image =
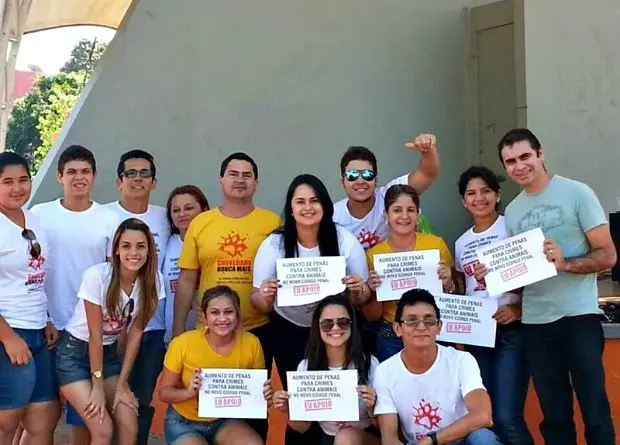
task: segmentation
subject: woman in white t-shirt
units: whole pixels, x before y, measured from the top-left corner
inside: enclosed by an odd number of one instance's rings
[[[479,283],[474,276],[474,266],[478,262],[476,252],[488,244],[508,238],[503,216],[499,214],[500,200],[500,181],[493,171],[483,166],[472,166],[462,174],[459,181],[459,191],[464,205],[472,216],[474,224],[455,243],[455,269],[465,284],[465,294],[481,298],[498,298],[499,308],[493,317],[498,322],[495,347],[491,348],[472,346],[466,346],[466,350],[475,357],[479,365],[483,382],[491,397],[494,421],[494,428],[502,443],[508,445],[532,445],[533,441],[524,419],[524,408],[530,377],[525,355],[521,322],[521,295],[513,292],[497,296],[489,296],[484,283]]]
[[[168,197],[166,208],[167,217],[171,228],[171,233],[166,248],[163,266],[166,296],[165,309],[165,317],[166,331],[164,340],[167,345],[170,341],[172,334],[174,307],[174,299],[176,291],[176,284],[180,271],[177,264],[182,248],[184,238],[190,223],[197,215],[209,209],[209,203],[203,192],[198,187],[191,185],[186,185],[175,188]],[[195,326],[195,319],[196,315],[195,308],[196,302],[194,298],[193,304],[186,321],[186,330],[193,330]]]
[[[137,413],[138,403],[130,389],[127,380],[139,349],[144,328],[155,312],[159,300],[165,297],[163,286],[163,278],[157,267],[157,251],[153,237],[147,225],[138,219],[131,218],[122,222],[114,235],[111,263],[103,263],[90,267],[84,272],[78,295],[78,302],[73,315],[67,324],[59,342],[56,363],[56,370],[61,392],[81,416],[89,430],[93,444],[109,444],[114,429],[120,445],[135,444],[137,431]],[[118,338],[128,331],[124,356],[119,351]]]
[[[321,299],[314,313],[304,360],[299,363],[297,372],[354,369],[358,370],[359,416],[360,420],[356,422],[328,421],[319,422],[320,428],[320,438],[312,436],[312,442],[321,445],[343,444],[380,445],[380,435],[372,420],[376,397],[375,391],[372,387],[374,372],[379,363],[377,359],[364,351],[361,336],[358,330],[356,316],[347,295],[339,294]],[[275,408],[288,414],[288,393],[284,390],[275,392],[273,400]],[[303,434],[311,428],[312,422],[288,420],[288,426]]]
[[[31,179],[29,167],[25,159],[18,154],[6,152],[0,154],[0,444],[10,444],[21,422],[24,428],[23,444],[39,444],[52,443],[54,430],[60,415],[60,411],[49,349],[57,342],[58,334],[47,316],[47,300],[44,288],[50,250],[41,223],[36,215],[22,208],[31,196]]]

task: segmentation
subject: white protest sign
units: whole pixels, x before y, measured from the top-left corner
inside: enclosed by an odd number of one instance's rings
[[[480,298],[449,294],[441,294],[436,297],[436,302],[439,308],[442,322],[442,328],[437,340],[454,343],[491,347],[495,347],[496,327],[497,323],[492,317],[498,308],[498,300],[493,298]]]
[[[346,264],[344,256],[336,257],[318,257],[298,258],[278,259],[276,263],[277,271],[277,277],[280,281],[280,287],[277,294],[277,303],[280,307],[304,305],[314,303],[329,295],[337,294],[344,291],[346,287],[342,280],[346,275]]]
[[[267,370],[225,369],[202,369],[202,383],[199,394],[198,417],[213,418],[267,419],[267,402],[263,395],[263,386],[267,378]]]
[[[532,284],[557,275],[557,271],[553,263],[547,261],[543,251],[544,235],[542,229],[538,228],[487,246],[477,252],[478,260],[486,266],[488,271],[485,281],[489,295],[497,295]]]
[[[289,397],[289,420],[304,421],[359,421],[359,407],[357,387],[358,383],[358,370],[344,370],[342,371],[319,371],[287,372],[287,377]]]
[[[426,289],[435,296],[443,292],[442,284],[438,276],[438,267],[440,260],[439,250],[433,249],[387,254],[378,254],[373,256],[374,269],[382,278],[382,284],[376,289],[377,301],[383,301],[398,300],[406,290],[417,288]]]

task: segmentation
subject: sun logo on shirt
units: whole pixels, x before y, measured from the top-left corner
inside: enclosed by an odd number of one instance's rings
[[[376,245],[380,240],[380,238],[376,231],[370,231],[363,228],[358,235],[358,239],[364,248],[370,248]]]
[[[431,403],[426,401],[423,399],[419,402],[418,406],[414,406],[413,410],[414,424],[422,426],[429,430],[433,430],[438,427],[442,419],[439,414],[439,406],[433,407]]]
[[[248,248],[246,243],[247,237],[244,238],[237,234],[231,231],[227,236],[220,237],[222,241],[219,242],[219,250],[226,253],[232,257],[241,256]]]

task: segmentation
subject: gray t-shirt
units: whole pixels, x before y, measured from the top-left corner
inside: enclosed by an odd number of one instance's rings
[[[540,227],[546,238],[555,240],[559,245],[565,258],[583,257],[592,250],[584,234],[593,228],[608,223],[604,211],[592,188],[583,183],[555,175],[544,189],[534,194],[522,192],[506,207],[505,218],[508,233],[512,236]],[[523,298],[523,323],[536,324],[550,323],[563,317],[599,313],[596,274],[576,274],[560,273],[556,276],[525,287]]]

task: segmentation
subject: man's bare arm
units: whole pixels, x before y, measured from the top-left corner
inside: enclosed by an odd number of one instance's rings
[[[446,444],[466,437],[475,430],[493,427],[491,402],[488,393],[483,389],[477,389],[468,393],[464,398],[465,404],[468,410],[467,414],[448,426],[437,431],[437,438],[440,444]]]
[[[199,270],[181,269],[180,274],[177,280],[173,316],[173,331],[172,336],[173,338],[184,332],[186,320],[189,312],[192,306],[192,300],[194,296],[197,282],[199,274]]]
[[[437,150],[436,137],[431,134],[422,134],[416,138],[413,142],[407,143],[406,147],[420,153],[420,160],[418,168],[413,170],[408,177],[408,184],[420,194],[427,190],[437,177],[439,172],[439,158]]]
[[[382,445],[403,445],[403,443],[399,437],[399,422],[397,414],[381,414],[377,416],[380,431],[381,435],[381,441]]]

